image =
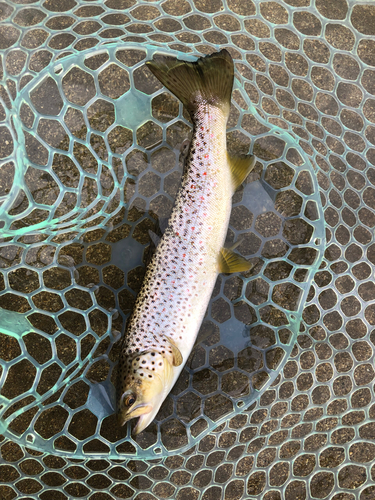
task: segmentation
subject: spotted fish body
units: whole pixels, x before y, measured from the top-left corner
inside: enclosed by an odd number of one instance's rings
[[[177,379],[193,347],[220,269],[221,253],[225,240],[231,209],[231,199],[239,181],[226,151],[226,123],[228,118],[233,78],[233,63],[227,51],[222,51],[219,66],[224,61],[224,69],[228,72],[225,93],[226,103],[219,99],[224,96],[207,96],[204,90],[189,96],[188,101],[173,86],[168,79],[160,77],[158,73],[159,66],[150,68],[163,83],[182,100],[190,113],[194,127],[184,175],[168,225],[148,268],[131,317],[128,323],[120,360],[119,391],[119,408],[120,424],[136,416],[141,416],[136,429],[137,433],[149,424]],[[201,65],[204,79],[204,65],[209,58],[201,58]],[[249,267],[239,258],[241,270]],[[210,66],[217,64],[211,55]],[[245,161],[247,171],[252,167]],[[138,413],[145,409],[148,413]],[[198,63],[181,63],[193,65]]]

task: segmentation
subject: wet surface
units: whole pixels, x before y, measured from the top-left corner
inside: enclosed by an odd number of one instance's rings
[[[214,498],[239,499],[255,495],[264,498],[351,498],[371,495],[373,448],[372,412],[374,292],[371,282],[373,210],[373,111],[371,18],[374,14],[371,5],[348,7],[347,2],[337,0],[328,12],[324,2],[317,2],[312,12],[303,11],[306,1],[285,4],[251,2],[244,12],[240,3],[228,2],[232,13],[208,17],[205,13],[220,12],[221,2],[195,2],[195,8],[168,0],[161,5],[139,7],[130,3],[91,6],[45,1],[48,16],[35,5],[21,9],[11,23],[2,25],[2,50],[13,45],[22,30],[20,50],[2,58],[9,78],[1,94],[5,104],[0,113],[4,121],[6,104],[15,96],[17,74],[22,87],[51,62],[52,50],[59,55],[73,46],[77,51],[117,37],[160,42],[186,52],[195,46],[202,54],[213,50],[209,43],[230,44],[247,94],[269,123],[291,131],[315,168],[325,215],[328,248],[308,297],[298,340],[284,369],[256,404],[201,440],[193,452],[165,459],[161,465],[134,461],[118,465],[106,460],[92,460],[74,466],[66,459],[21,449],[17,444],[4,440],[1,449],[8,484],[0,486],[3,496],[36,495],[43,488],[53,488],[56,495],[80,496],[104,487],[108,493],[96,492],[96,498],[125,498],[142,491],[143,498]],[[120,99],[129,84],[127,75],[116,68],[116,60],[101,73],[104,58],[89,58],[88,71],[63,78],[61,91],[51,84],[35,96],[34,111],[25,107],[21,116],[25,130],[35,127],[37,135],[25,134],[27,152],[32,164],[25,175],[28,191],[22,190],[7,213],[18,217],[8,227],[13,231],[46,221],[49,206],[56,205],[56,217],[67,216],[67,225],[74,208],[90,210],[84,242],[71,243],[75,230],[48,238],[46,234],[24,235],[12,244],[4,240],[0,255],[5,280],[0,305],[4,310],[28,313],[34,331],[17,339],[5,334],[1,358],[13,365],[0,393],[9,398],[20,397],[11,412],[33,403],[27,393],[35,378],[34,364],[16,357],[26,351],[41,372],[36,393],[49,395],[34,425],[44,438],[55,436],[66,424],[76,439],[87,439],[85,451],[107,452],[105,444],[88,440],[95,430],[96,414],[80,407],[86,403],[88,385],[116,376],[111,370],[119,347],[109,345],[107,312],[119,305],[120,314],[112,316],[112,328],[120,332],[140,283],[146,254],[133,264],[131,273],[113,260],[113,254],[124,250],[129,238],[141,245],[149,244],[148,229],[158,230],[157,218],[166,216],[179,183],[181,165],[158,146],[164,124],[168,147],[177,149],[190,132],[188,123],[181,121],[168,125],[177,115],[176,101],[152,100],[151,111],[157,123],[148,120],[134,137],[140,151],[124,164],[114,156],[111,171],[102,167],[109,151],[120,157],[133,139],[126,127],[113,128],[115,112],[109,101]],[[253,387],[262,388],[264,365],[273,370],[283,356],[274,341],[287,345],[290,338],[281,310],[265,304],[274,281],[286,279],[285,288],[273,288],[272,303],[293,312],[305,271],[314,258],[312,252],[292,250],[286,263],[288,247],[310,241],[309,221],[317,221],[316,206],[305,204],[304,219],[285,224],[285,218],[299,216],[301,195],[310,195],[311,179],[299,175],[292,191],[289,166],[279,161],[281,141],[255,140],[254,150],[260,160],[244,191],[236,194],[229,237],[244,235],[239,251],[255,261],[251,279],[244,288],[245,303],[238,302],[241,285],[224,276],[202,331],[203,340],[189,359],[188,376],[173,389],[173,405],[166,404],[159,418],[168,418],[175,408],[181,423],[197,417],[203,394],[205,411],[215,420],[218,410],[230,411],[230,405]],[[279,193],[259,219],[243,200],[249,188],[261,179]],[[116,182],[122,186],[125,164],[136,182],[125,184],[124,197],[131,205],[129,213],[117,213],[120,189],[106,209],[108,227],[102,224],[100,199],[113,193]],[[1,126],[1,195],[8,195],[15,166],[5,160],[13,148],[13,139]],[[162,428],[162,442],[172,449],[185,445],[181,424],[176,418]],[[78,108],[94,95],[90,70],[105,76],[97,78],[102,99],[87,112],[87,121]],[[229,150],[246,152],[251,140],[237,130],[228,133]],[[62,394],[52,388],[68,373],[78,374],[81,365],[88,379],[75,382]],[[225,332],[236,331],[239,325],[247,325],[245,332],[255,348],[225,340]],[[60,94],[71,104],[63,111],[64,122],[74,137],[90,145],[90,150],[70,136],[53,118],[61,109]],[[266,131],[265,125],[246,115],[240,123],[245,131],[255,135]],[[29,411],[14,419],[14,433],[24,433],[35,415]],[[140,68],[134,75],[134,87],[148,94],[152,85]],[[255,305],[263,322],[279,329],[277,340],[268,329],[254,331]],[[56,438],[55,446],[62,450],[75,450],[76,443],[64,435]],[[143,450],[155,442],[155,426],[138,443]],[[118,440],[110,421],[102,432],[110,443]],[[127,66],[142,62],[140,53],[122,55]],[[299,167],[301,155],[291,148],[286,160]],[[231,126],[238,124],[241,101],[231,116]],[[75,413],[69,424],[59,400]],[[70,163],[66,151],[71,147],[78,164]],[[35,122],[38,112],[49,116],[48,122]],[[205,430],[204,422],[196,421],[193,433]],[[59,154],[47,161],[50,147],[59,149]],[[100,196],[93,176],[100,169]],[[62,185],[71,188],[56,204]],[[30,200],[43,206],[27,212]],[[233,314],[238,323],[224,329]],[[40,168],[52,161],[51,174]],[[62,470],[73,482],[66,487]],[[244,32],[238,35],[239,20],[244,23]],[[86,179],[79,189],[77,181],[82,174]],[[12,15],[9,5],[1,15]],[[56,353],[56,362],[51,363],[51,350]],[[27,50],[38,49],[26,60]],[[65,305],[76,310],[72,318]],[[194,392],[187,391],[189,376]],[[357,37],[356,54],[350,52]],[[261,162],[271,162],[263,172]],[[120,450],[131,454],[131,445]]]

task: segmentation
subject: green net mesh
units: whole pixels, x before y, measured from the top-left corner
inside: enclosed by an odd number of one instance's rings
[[[183,1],[145,2],[124,1],[86,2],[48,0],[31,4],[0,3],[0,47],[2,54],[0,125],[0,196],[1,228],[0,356],[1,360],[0,401],[3,464],[0,473],[7,484],[0,487],[3,498],[115,498],[240,499],[255,496],[266,499],[325,498],[340,499],[371,498],[375,431],[373,427],[373,336],[375,288],[372,282],[375,175],[374,83],[373,6],[334,1],[289,0],[284,2]],[[119,340],[151,254],[149,230],[159,231],[160,220],[169,216],[182,173],[181,145],[191,132],[191,124],[181,105],[143,66],[157,52],[189,59],[227,47],[236,62],[236,80],[227,135],[229,151],[257,154],[257,167],[235,196],[227,241],[242,240],[238,250],[255,264],[246,276],[219,277],[196,345],[180,378],[153,423],[146,431],[133,440],[130,426],[119,430],[112,412]]]

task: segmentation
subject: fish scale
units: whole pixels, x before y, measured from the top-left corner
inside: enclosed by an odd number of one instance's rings
[[[218,254],[225,241],[230,213],[233,184],[225,152],[225,132],[226,118],[220,109],[202,104],[197,113],[187,164],[187,169],[166,230],[158,246],[146,273],[141,289],[138,295],[123,347],[123,356],[129,356],[150,348],[156,348],[165,345],[165,335],[174,339],[182,354],[189,353],[194,343],[218,274]]]
[[[254,164],[253,158],[248,157],[244,160],[233,161],[228,157],[226,147],[226,124],[228,120],[233,79],[233,62],[228,52],[224,50],[216,54],[199,59],[196,63],[188,63],[176,60],[165,60],[149,63],[150,69],[167,87],[179,97],[189,112],[193,123],[193,137],[189,148],[184,175],[167,228],[148,267],[131,316],[128,323],[120,357],[117,402],[120,426],[132,418],[140,416],[134,432],[139,433],[149,424],[177,379],[193,347],[216,281],[219,271],[229,272],[248,269],[249,265],[246,260],[223,248],[230,217],[232,195]]]

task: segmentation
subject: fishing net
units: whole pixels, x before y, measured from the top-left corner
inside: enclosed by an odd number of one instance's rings
[[[365,499],[372,495],[371,462],[375,457],[372,398],[374,371],[372,365],[375,286],[372,281],[375,174],[374,84],[375,42],[371,39],[375,7],[336,0],[328,7],[324,1],[252,2],[188,1],[142,2],[127,1],[87,2],[49,0],[28,5],[13,3],[1,4],[0,46],[2,50],[0,148],[1,276],[0,313],[0,430],[3,435],[1,472],[8,484],[0,487],[4,499],[21,495],[48,498],[88,497],[97,500],[116,498],[238,499],[262,495],[264,499],[321,498],[352,499],[351,489]],[[236,63],[236,78],[227,133],[229,152],[256,154],[256,168],[234,196],[227,242],[240,241],[238,251],[253,263],[250,273],[219,277],[196,344],[182,374],[151,426],[136,438],[131,436],[132,423],[118,429],[113,411],[119,341],[152,252],[149,230],[158,232],[171,211],[183,168],[182,144],[191,134],[191,122],[179,102],[152,76],[143,63],[158,53],[189,59],[227,47]]]

